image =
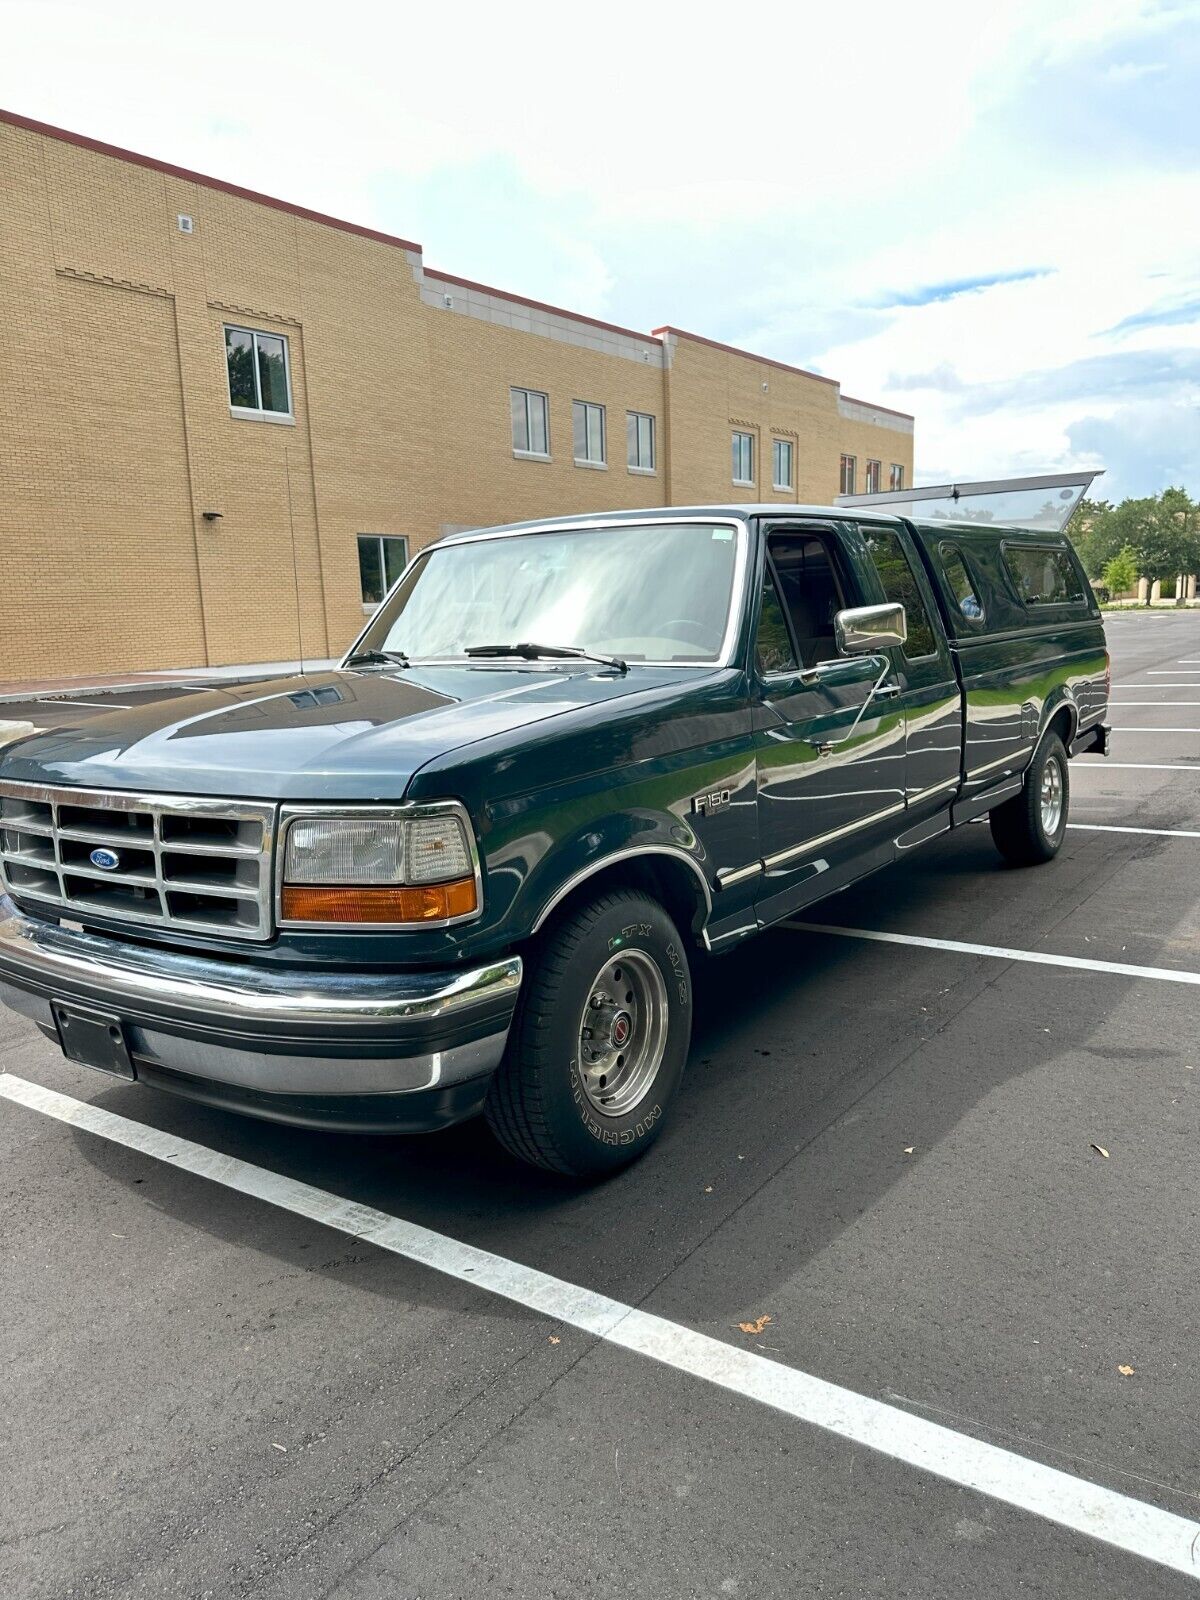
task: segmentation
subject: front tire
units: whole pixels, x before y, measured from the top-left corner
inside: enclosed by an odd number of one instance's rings
[[[1056,856],[1065,837],[1070,793],[1067,751],[1059,735],[1051,732],[1044,737],[1033,757],[1020,794],[989,812],[989,819],[993,841],[1006,860],[1015,865],[1030,865],[1048,862]]]
[[[658,1135],[681,1078],[690,1042],[693,994],[686,951],[673,920],[659,903],[638,891],[616,890],[601,894],[548,928],[528,976],[506,1054],[490,1088],[484,1114],[494,1134],[511,1154],[545,1170],[578,1178],[598,1177],[639,1157]]]

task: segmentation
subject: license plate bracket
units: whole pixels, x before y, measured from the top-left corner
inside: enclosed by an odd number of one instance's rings
[[[70,1003],[54,1000],[51,1005],[61,1047],[65,1056],[72,1061],[129,1081],[136,1081],[136,1071],[130,1054],[123,1024],[119,1016]]]

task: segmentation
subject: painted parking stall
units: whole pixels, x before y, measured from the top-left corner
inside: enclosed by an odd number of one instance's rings
[[[507,1584],[515,1592],[777,1593],[881,1583],[898,1592],[1015,1592],[1033,1580],[1054,1595],[1194,1593],[1198,1526],[1190,1420],[1200,1400],[1192,1348],[1196,1063],[1190,1042],[1200,959],[1191,866],[1200,836],[1200,795],[1182,746],[1200,726],[1199,693],[1147,689],[1150,674],[1200,659],[1200,621],[1190,615],[1118,619],[1111,629],[1116,685],[1112,758],[1074,761],[1068,843],[1046,871],[998,867],[985,828],[964,828],[922,857],[820,907],[814,928],[782,930],[708,967],[680,1120],[648,1162],[584,1197],[517,1176],[468,1129],[398,1147],[270,1129],[79,1073],[19,1020],[0,1028],[0,1121],[8,1223],[1,1289],[16,1404],[0,1573],[10,1593],[165,1593],[199,1571],[214,1594],[447,1595]]]

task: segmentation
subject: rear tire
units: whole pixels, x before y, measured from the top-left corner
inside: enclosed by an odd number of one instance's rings
[[[1070,790],[1067,752],[1059,734],[1052,732],[1045,735],[1033,757],[1020,793],[991,811],[989,819],[993,840],[1002,856],[1013,865],[1041,864],[1052,860],[1061,847],[1066,831]]]
[[[548,927],[528,973],[506,1054],[490,1087],[484,1113],[494,1134],[511,1155],[545,1170],[577,1178],[599,1177],[639,1157],[659,1134],[683,1072],[691,1035],[692,991],[687,955],[675,924],[661,905],[638,891],[618,890],[605,893]]]

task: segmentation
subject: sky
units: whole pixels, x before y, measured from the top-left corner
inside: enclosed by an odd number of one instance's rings
[[[1032,0],[787,3],[744,13],[721,6],[612,0],[603,8],[551,4],[270,3],[0,0],[0,106],[422,243],[428,265],[640,330],[669,324],[838,378],[845,393],[915,413],[917,483],[1102,466],[1095,492],[1114,501],[1180,483],[1200,498],[1200,0]]]

